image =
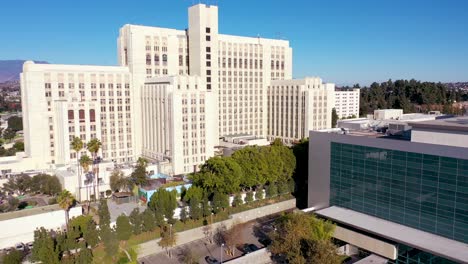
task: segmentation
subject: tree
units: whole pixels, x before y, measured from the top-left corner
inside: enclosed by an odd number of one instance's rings
[[[250,192],[247,192],[244,200],[245,203],[249,203],[253,202],[254,198],[253,192],[252,191],[248,191]]]
[[[336,128],[338,119],[339,119],[339,116],[338,116],[335,108],[332,108],[332,128]]]
[[[211,224],[203,226],[202,230],[204,235],[205,235],[205,237],[211,245],[213,242],[213,231],[212,222]]]
[[[92,218],[90,218],[86,227],[88,227],[87,228],[83,230],[83,237],[85,240],[87,245],[93,248],[99,243],[99,234],[97,230],[96,224]]]
[[[277,188],[278,186],[277,190],[278,188],[278,194],[281,195],[288,193],[289,193],[289,187],[288,182],[279,182]]]
[[[266,197],[271,198],[277,196],[278,192],[278,188],[276,184],[271,184],[267,186],[266,191]]]
[[[79,160],[79,163],[85,173],[89,171],[89,168],[93,163],[92,159],[88,156],[86,155],[82,155]]]
[[[106,255],[113,258],[117,253],[119,244],[118,245],[118,240],[116,232],[110,228],[106,226],[104,226],[101,230],[101,238],[103,242],[105,249]]]
[[[93,162],[90,157],[86,155],[82,155],[79,160],[79,165],[80,163],[81,168],[83,168],[83,171],[86,176],[87,172],[88,174],[89,168],[93,163]],[[87,199],[91,199],[90,198],[88,195],[88,187],[89,183],[86,184]],[[94,198],[96,197],[95,195]],[[93,180],[94,182],[94,179]]]
[[[9,118],[8,117],[7,123],[8,121],[8,128],[16,132],[19,131],[23,130],[22,118],[18,116],[13,116]]]
[[[80,167],[79,154],[81,150],[82,150],[84,146],[83,142],[80,137],[78,137],[74,136],[70,144],[72,150],[74,150],[76,155],[77,168],[78,182],[78,199],[81,200],[81,185],[82,181],[81,178]]]
[[[138,185],[136,186],[141,186],[147,184],[148,180],[146,170],[148,162],[146,159],[140,157],[137,161],[137,164],[134,171],[132,172],[131,176],[130,176],[134,184]]]
[[[228,195],[220,192],[215,192],[214,196],[213,197],[213,203],[212,205],[214,213],[216,214],[220,212],[222,210],[224,211],[225,208],[229,207],[229,199]]]
[[[200,187],[196,186],[192,186],[188,189],[187,189],[185,194],[183,200],[184,201],[188,203],[188,201],[189,203],[191,198],[197,198],[199,202],[202,198],[204,193],[204,190]]]
[[[261,150],[261,147],[255,146],[249,146],[236,151],[232,154],[232,158],[239,164],[243,172],[243,177],[240,184],[245,188],[250,188],[259,185],[265,184],[268,176],[268,159]]]
[[[5,192],[10,193],[15,193],[20,196],[25,194],[30,191],[31,187],[32,180],[31,177],[25,174],[21,174],[9,178],[8,182],[4,183],[2,188]]]
[[[243,201],[241,196],[238,192],[234,197],[233,199],[232,206],[235,207],[242,205]]]
[[[85,264],[92,263],[93,257],[92,250],[87,247],[84,244],[80,249],[79,255],[75,258],[75,263],[78,264]]]
[[[337,253],[336,248],[331,242],[335,226],[330,222],[321,220],[316,218],[312,215],[297,213],[291,213],[283,216],[276,222],[276,232],[271,233],[272,244],[270,246],[270,250],[274,255],[284,255],[289,263],[319,263],[336,264],[341,263],[341,259]]]
[[[202,215],[202,208],[200,207],[200,203],[197,197],[192,197],[194,198],[190,199],[189,208],[190,217],[194,220],[199,220]]]
[[[148,207],[155,212],[160,211],[169,222],[173,222],[174,220],[174,212],[177,207],[177,191],[168,191],[164,189],[160,189],[152,195],[148,204]]]
[[[140,213],[139,209],[138,207],[133,209],[129,217],[130,222],[132,225],[132,231],[134,235],[138,235],[141,233],[142,229],[142,217]]]
[[[52,176],[47,174],[39,174],[32,177],[31,182],[32,180],[31,187],[31,192],[40,193],[50,195],[55,195],[59,194],[62,190],[62,188],[61,184],[59,180],[56,176]]]
[[[15,250],[17,249],[12,249],[9,253],[3,256],[3,260],[2,263],[5,264],[21,264],[23,259],[23,253],[20,251]]]
[[[177,235],[174,228],[172,228],[172,225],[164,225],[161,229],[161,238],[157,245],[161,246],[164,250],[165,249],[167,254],[171,257],[172,257],[171,253],[169,249],[170,248],[176,245],[177,239]]]
[[[243,229],[245,228],[245,224],[241,224],[235,223],[230,228],[223,232],[222,233],[223,239],[225,242],[226,247],[227,245],[228,253],[228,254],[232,256],[236,253],[234,251],[237,245],[245,241],[244,237],[243,236]]]
[[[103,199],[101,199],[100,202],[98,209],[99,223],[100,228],[103,228],[101,227],[105,226],[110,228],[110,215],[108,207],[107,200]]]
[[[87,148],[90,153],[92,153],[93,159],[93,170],[95,177],[95,182],[94,180],[95,186],[95,198],[100,197],[99,192],[99,180],[98,182],[99,176],[99,165],[97,162],[97,155],[102,145],[102,144],[99,139],[95,138],[93,138],[87,143]]]
[[[13,146],[14,149],[16,149],[16,151],[21,152],[19,151],[24,151],[24,142],[20,141],[16,142],[15,142]]]
[[[264,190],[262,186],[261,186],[257,188],[255,194],[255,200],[262,200],[264,197]]]
[[[146,232],[154,230],[156,226],[155,217],[154,213],[149,209],[147,209],[141,214],[142,220],[142,231]]]
[[[180,214],[180,218],[181,222],[185,223],[186,222],[188,218],[188,214],[187,210],[185,206],[183,206],[182,208],[181,206]]]
[[[210,193],[216,191],[228,194],[236,192],[240,190],[240,185],[243,174],[241,167],[232,158],[228,157],[212,157],[205,162],[201,167],[199,172],[195,173],[190,176],[192,180],[194,185],[201,187]]]
[[[209,195],[204,194],[202,200],[201,204],[202,210],[202,214],[204,218],[205,218],[211,215],[212,213],[212,209],[209,203],[208,196]]]
[[[123,215],[118,216],[116,222],[116,228],[117,238],[121,241],[127,241],[130,237],[132,233],[132,227],[130,223],[129,219],[126,215],[122,214]]]
[[[59,257],[59,252],[55,247],[55,243],[51,235],[44,227],[39,228],[34,231],[34,246],[32,250],[32,255],[31,260],[38,262],[54,264],[60,264]]]
[[[57,201],[59,205],[65,212],[65,217],[67,229],[68,229],[69,215],[68,216],[69,210],[73,205],[75,203],[75,199],[71,193],[67,190],[64,190],[58,195],[57,200]]]
[[[125,177],[122,171],[117,169],[112,172],[110,178],[110,186],[113,192],[118,192],[124,189],[127,191],[131,191],[133,188],[133,181]]]
[[[13,130],[9,128],[8,128],[4,130],[3,134],[3,138],[8,141],[14,138],[15,138],[16,134],[17,133]]]
[[[179,259],[180,261],[186,264],[194,264],[198,263],[198,261],[199,257],[195,254],[191,248],[186,246],[186,247],[183,248],[180,254],[180,258]]]

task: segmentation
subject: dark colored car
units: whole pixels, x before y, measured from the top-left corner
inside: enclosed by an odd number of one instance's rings
[[[272,242],[271,239],[267,238],[261,238],[257,241],[260,241],[258,242],[265,246],[269,246]]]
[[[210,256],[206,256],[205,259],[205,261],[209,264],[220,264],[220,262],[215,258]]]
[[[247,254],[255,251],[259,249],[256,245],[252,244],[244,244],[243,249],[244,254]]]

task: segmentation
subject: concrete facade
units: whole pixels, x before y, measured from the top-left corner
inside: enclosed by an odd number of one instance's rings
[[[335,89],[335,103],[334,107],[339,118],[347,118],[353,116],[356,118],[359,117],[360,89],[357,88],[353,89]]]
[[[272,80],[268,90],[267,106],[268,120],[267,125],[268,139],[272,141],[276,138],[282,139],[284,143],[289,144],[298,141],[303,138],[307,137],[310,130],[318,130],[331,128],[331,114],[334,104],[334,84],[330,83],[323,83],[321,78],[309,78],[293,80]]]

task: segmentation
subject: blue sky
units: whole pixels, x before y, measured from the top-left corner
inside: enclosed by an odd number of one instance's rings
[[[359,83],[363,84],[390,79],[411,78],[430,81],[468,81],[468,0],[294,0],[218,0],[220,33],[275,38],[280,37],[290,40],[294,55],[293,76],[297,78],[308,76],[321,76],[325,81],[340,84]],[[88,0],[71,1],[55,0],[34,1],[26,0],[6,0],[1,3],[0,30],[0,59],[24,59],[45,60],[53,63],[116,65],[116,40],[119,28],[126,23],[185,29],[187,24],[187,8],[195,1],[189,0],[104,1]]]

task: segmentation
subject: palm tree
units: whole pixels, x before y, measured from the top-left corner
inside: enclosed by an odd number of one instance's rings
[[[92,165],[92,161],[90,157],[86,155],[84,155],[80,157],[79,163],[81,167],[82,167],[85,174],[89,171],[89,166]],[[87,192],[87,198],[89,201],[88,192],[88,186],[86,186]]]
[[[71,143],[71,147],[76,153],[77,165],[78,183],[78,199],[81,200],[81,177],[80,170],[79,153],[83,148],[83,141],[78,137],[73,137],[73,139]]]
[[[95,191],[95,198],[96,200],[98,196],[99,198],[99,181],[98,183],[99,176],[98,178],[99,170],[99,166],[97,163],[97,154],[101,148],[102,144],[97,138],[93,138],[88,142],[87,147],[88,151],[92,153],[93,161],[93,171],[95,175],[95,181],[96,187],[94,191]]]
[[[67,229],[68,230],[69,215],[69,211],[70,207],[74,204],[75,199],[71,193],[67,190],[63,190],[59,195],[57,198],[57,201],[59,205],[65,212],[65,217]]]

